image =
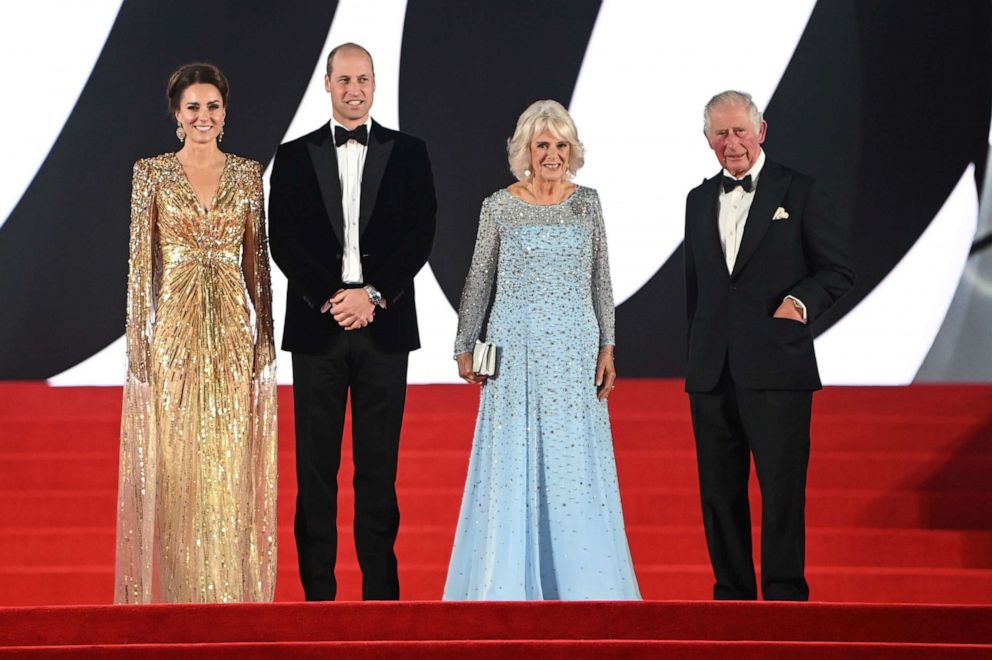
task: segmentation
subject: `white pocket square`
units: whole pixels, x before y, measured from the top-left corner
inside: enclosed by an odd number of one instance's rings
[[[789,219],[789,213],[782,207],[778,207],[775,212],[772,219],[773,220]]]

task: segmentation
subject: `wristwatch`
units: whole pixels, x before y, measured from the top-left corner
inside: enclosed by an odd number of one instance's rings
[[[363,288],[368,296],[369,302],[373,304],[374,308],[380,306],[382,299],[382,294],[376,289],[370,285],[365,285]]]

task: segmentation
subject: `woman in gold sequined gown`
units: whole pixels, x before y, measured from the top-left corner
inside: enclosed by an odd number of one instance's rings
[[[183,146],[178,152],[138,161],[134,167],[127,311],[127,375],[122,412],[117,527],[115,601],[120,603],[269,601],[273,599],[276,565],[276,397],[269,266],[260,163],[220,152],[228,90],[225,76],[213,65],[194,64],[180,68],[169,82],[168,95]]]

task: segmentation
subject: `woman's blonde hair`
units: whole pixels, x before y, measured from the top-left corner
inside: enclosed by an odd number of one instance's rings
[[[571,148],[566,176],[571,179],[584,163],[584,148],[578,138],[576,126],[568,111],[559,103],[553,100],[540,100],[531,104],[519,117],[513,136],[507,142],[508,163],[511,171],[520,181],[529,178],[525,173],[529,171],[530,163],[530,144],[534,136],[546,130],[569,142]]]

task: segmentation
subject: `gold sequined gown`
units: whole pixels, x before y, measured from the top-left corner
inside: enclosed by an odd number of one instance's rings
[[[122,410],[117,527],[115,601],[120,603],[272,601],[276,574],[276,392],[269,264],[260,163],[229,154],[209,212],[201,206],[175,154],[168,154],[136,162],[133,180],[126,336],[128,369]]]

